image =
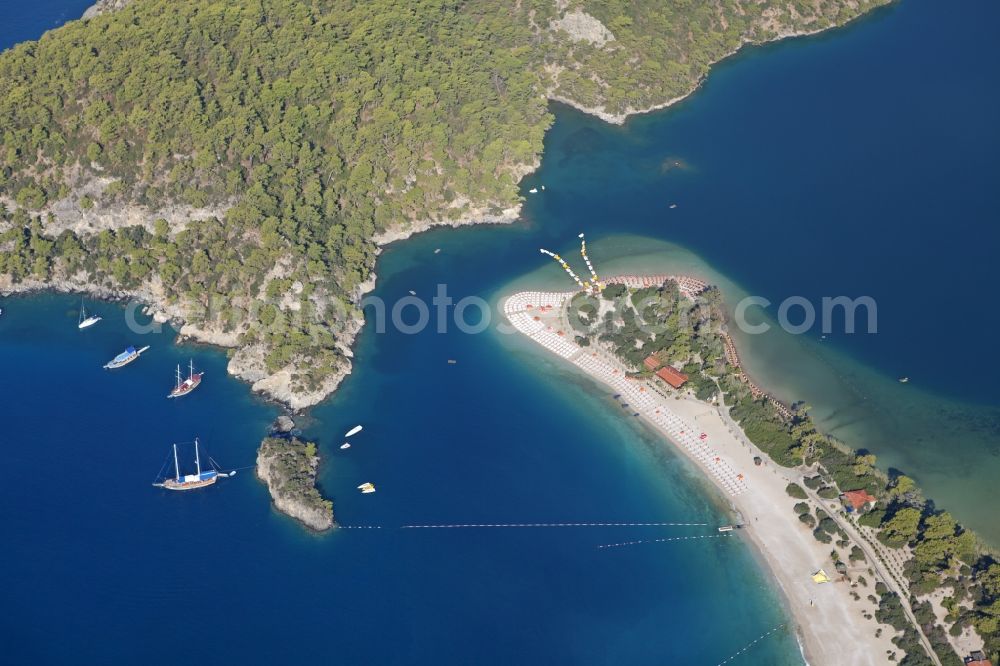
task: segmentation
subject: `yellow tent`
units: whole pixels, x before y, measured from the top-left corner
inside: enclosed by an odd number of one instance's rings
[[[818,584],[827,583],[831,582],[831,580],[824,570],[820,569],[812,575],[813,581]]]

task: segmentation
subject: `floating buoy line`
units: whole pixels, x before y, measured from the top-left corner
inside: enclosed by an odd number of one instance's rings
[[[656,522],[592,522],[588,523],[524,523],[502,524],[435,524],[413,525],[403,525],[400,529],[417,529],[468,528],[556,528],[579,527],[648,527],[671,526],[706,526],[706,523]]]
[[[581,255],[584,260],[592,278],[592,282],[595,288],[602,289],[604,288],[600,281],[586,252],[586,247],[585,234],[581,232],[578,236],[581,240]]]
[[[426,530],[449,529],[495,529],[538,528],[582,528],[607,527],[706,527],[709,523],[677,522],[575,522],[571,523],[471,523],[449,524],[404,524],[395,529],[406,530],[421,529]],[[612,549],[645,544],[699,540],[706,539],[730,537],[732,532],[724,531],[716,534],[710,534],[642,539],[597,545],[596,549]],[[348,525],[334,524],[332,529],[373,530],[383,530],[383,525]]]
[[[578,276],[561,256],[544,248],[540,248],[540,252],[552,258],[559,263],[564,270],[577,285],[581,289],[595,296],[599,295],[606,285],[600,280],[586,251],[585,234],[581,233],[577,236],[581,239],[581,248],[580,253],[589,271],[591,277],[590,281],[584,281]]]
[[[709,523],[679,522],[573,522],[571,523],[489,523],[437,524],[407,524],[398,526],[398,529],[470,529],[493,528],[562,528],[585,527],[706,527]],[[384,529],[382,525],[345,525],[335,524],[333,529]],[[636,541],[627,543],[644,543],[648,541]],[[609,547],[618,544],[609,544],[601,547]],[[720,534],[711,536],[729,536],[726,534]],[[679,537],[683,538],[704,538],[702,537]],[[647,542],[661,541],[659,540],[651,540]]]
[[[759,642],[784,627],[784,623],[776,626],[762,634],[739,650],[717,664],[717,666],[723,666],[743,654]]]
[[[672,537],[644,540],[639,540],[624,542],[606,544],[597,546],[598,549],[609,549],[642,544],[701,539],[726,537],[731,535],[728,533],[720,534],[698,535],[691,536]]]

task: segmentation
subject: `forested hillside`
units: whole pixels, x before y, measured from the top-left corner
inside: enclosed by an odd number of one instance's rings
[[[599,46],[586,39],[559,39],[551,46],[549,58],[556,73],[550,87],[555,95],[583,108],[601,111],[607,116],[621,116],[659,106],[689,93],[694,82],[706,76],[712,64],[732,53],[745,42],[763,42],[789,35],[813,33],[846,22],[876,6],[887,4],[888,0],[718,0],[711,2],[691,0],[589,0],[584,2],[558,2],[562,7],[580,8],[608,28],[614,39]],[[557,20],[559,11],[550,3],[541,3],[538,10]]]
[[[535,0],[501,3],[485,0],[342,1],[258,0],[136,0],[123,9],[72,23],[0,54],[0,289],[40,284],[139,295],[206,332],[204,338],[240,347],[243,375],[256,380],[283,371],[289,392],[327,393],[347,366],[344,354],[358,325],[357,298],[374,265],[377,235],[422,223],[473,220],[517,210],[517,181],[536,164],[551,117],[546,106],[549,95],[619,115],[687,93],[713,62],[744,42],[841,22],[877,3],[848,0],[765,2],[728,0],[718,3],[599,0],[570,3]]]

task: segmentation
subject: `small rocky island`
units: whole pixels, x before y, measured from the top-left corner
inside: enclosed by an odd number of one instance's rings
[[[268,436],[262,442],[258,452],[256,474],[267,486],[275,506],[280,511],[298,520],[313,530],[324,531],[333,527],[334,521],[331,501],[323,498],[316,487],[315,482],[320,459],[314,443],[302,441],[296,437],[281,433],[276,436]]]

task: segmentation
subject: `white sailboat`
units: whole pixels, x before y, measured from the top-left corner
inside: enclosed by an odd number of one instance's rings
[[[344,437],[350,437],[356,434],[362,430],[364,428],[360,425],[357,425],[346,433]]]
[[[78,329],[84,329],[92,326],[102,320],[102,317],[93,315],[88,317],[85,308],[84,302],[81,299],[81,306],[78,323]]]
[[[203,471],[200,464],[199,441],[195,438],[195,454],[196,470],[195,474],[180,475],[177,446],[173,443],[173,455],[175,466],[175,474],[173,478],[166,478],[161,481],[154,482],[154,487],[160,487],[170,490],[185,491],[205,487],[213,484],[220,478],[226,478],[235,475],[235,471],[227,472],[221,472],[209,457],[212,469]]]

